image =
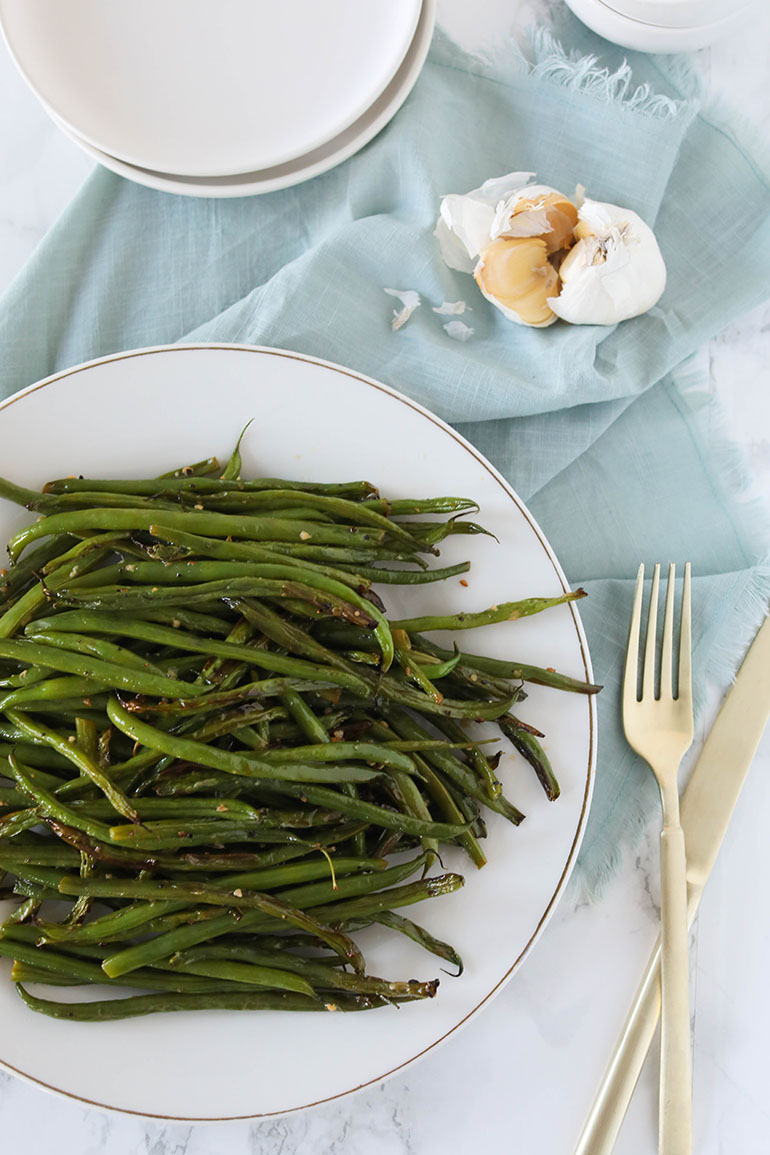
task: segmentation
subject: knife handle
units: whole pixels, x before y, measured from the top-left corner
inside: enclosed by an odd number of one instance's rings
[[[654,948],[647,967],[575,1150],[575,1155],[611,1155],[622,1123],[653,1039],[661,1010],[660,981],[661,942],[659,938]],[[688,927],[693,923],[702,893],[702,885],[691,885],[688,889]]]

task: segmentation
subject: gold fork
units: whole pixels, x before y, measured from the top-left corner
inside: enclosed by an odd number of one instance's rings
[[[691,579],[689,561],[684,572],[678,664],[678,693],[674,697],[672,673],[675,566],[670,564],[663,627],[659,697],[655,696],[656,639],[660,565],[654,566],[642,676],[642,696],[638,699],[638,656],[643,597],[644,565],[639,568],[632,614],[623,688],[623,724],[628,743],[650,765],[660,788],[663,821],[660,839],[661,901],[661,1054],[659,1120],[659,1152],[663,1155],[692,1155],[692,1095],[687,898],[685,842],[679,814],[678,768],[694,737],[691,677]]]

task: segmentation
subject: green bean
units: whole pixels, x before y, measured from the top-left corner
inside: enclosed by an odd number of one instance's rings
[[[504,603],[478,613],[461,613],[454,615],[418,617],[391,622],[391,629],[403,629],[410,634],[433,630],[455,630],[472,628],[507,621],[512,621],[541,612],[547,609],[586,597],[586,591],[579,589],[556,597],[546,598],[530,598],[515,602]]]
[[[461,957],[451,945],[437,938],[426,929],[407,918],[392,911],[384,911],[369,918],[349,919],[342,928],[349,932],[376,923],[403,934],[420,945],[429,952],[457,966],[457,978],[463,973],[464,965]]]
[[[138,821],[138,816],[132,804],[123,792],[104,772],[95,760],[55,731],[30,719],[27,715],[14,711],[5,711],[10,720],[28,735],[46,743],[74,764],[105,796],[117,812],[132,821]],[[10,754],[8,762],[15,779],[27,790],[27,784],[19,775],[26,775],[27,781],[35,780],[35,771],[29,768],[25,769],[18,761],[15,755]],[[52,818],[57,816],[51,811]]]
[[[317,543],[348,545],[352,543],[382,544],[386,531],[356,526],[332,526],[283,520],[269,517],[256,517],[204,512],[176,512],[163,510],[163,521],[169,527],[215,537],[237,537],[249,540],[292,541],[313,539]],[[101,508],[55,514],[33,523],[11,536],[8,549],[13,562],[31,542],[52,534],[79,534],[84,530],[113,531],[134,531],[147,530],[158,521],[157,511],[128,508]]]
[[[343,569],[333,568],[327,563],[333,559],[326,559],[326,564],[320,565],[310,560],[304,561],[295,561],[291,555],[250,542],[240,542],[199,536],[178,530],[169,529],[159,524],[151,526],[151,533],[156,537],[182,548],[190,555],[201,556],[227,562],[237,561],[254,563],[283,565],[292,564],[299,568],[324,574],[350,586],[369,586],[369,581],[360,582]]]
[[[42,818],[42,812],[37,806],[28,809],[8,814],[0,818],[0,838],[13,839],[20,833],[40,825]]]
[[[554,801],[560,796],[560,788],[549,759],[535,736],[527,731],[522,725],[512,718],[505,718],[500,721],[501,728],[516,749],[534,769],[549,801]]]
[[[499,798],[502,793],[502,786],[496,775],[495,770],[483,753],[478,747],[472,747],[469,752],[469,760],[481,779],[486,785],[490,798]],[[461,727],[452,719],[441,719],[438,724],[440,729],[449,737],[459,741],[466,736]]]
[[[305,1011],[347,1011],[366,1010],[386,1005],[389,1000],[379,996],[337,994],[333,1003],[327,1003],[292,992],[252,991],[199,994],[163,994],[141,995],[106,1001],[93,1001],[85,1003],[58,1002],[35,997],[17,982],[16,988],[25,1005],[31,1009],[51,1017],[73,1021],[110,1021],[154,1013],[209,1009]]]
[[[136,972],[132,975],[131,986],[159,992],[163,991],[205,995],[227,991],[236,992],[244,988],[238,984],[206,979],[182,972],[167,973],[149,969],[145,972]],[[85,986],[89,985],[124,986],[121,980],[109,980],[97,965],[92,978],[82,975],[78,977],[45,969],[24,962],[14,961],[11,972],[12,981],[16,983],[41,983],[53,986]]]
[[[24,766],[14,755],[10,755],[8,762],[15,779],[26,793],[34,800],[36,809],[46,816],[83,830],[92,837],[102,841],[110,841],[109,827],[102,823],[92,820],[65,804],[42,785],[36,773],[32,768]],[[131,815],[136,813],[129,802],[127,807]],[[112,786],[113,792],[117,793],[117,788]]]
[[[337,654],[318,643],[305,630],[281,617],[271,609],[255,599],[240,599],[235,603],[236,607],[250,623],[258,627],[265,636],[291,653],[299,654],[314,661],[342,669],[348,669],[347,665]],[[378,642],[375,638],[374,647],[379,650]]]
[[[391,568],[387,569],[361,566],[350,567],[350,572],[367,581],[383,584],[416,585],[427,584],[448,579],[466,572],[471,568],[470,562],[466,561],[448,567],[432,569],[409,570],[398,568]]]
[[[204,505],[210,502],[220,510],[237,513],[242,512],[254,513],[275,511],[287,506],[298,505],[309,507],[313,512],[311,516],[315,517],[317,512],[326,513],[346,523],[372,527],[382,531],[411,546],[413,541],[408,527],[394,522],[367,503],[351,501],[345,498],[288,489],[275,488],[271,490],[219,493],[203,499]]]
[[[271,810],[260,809],[252,804],[238,798],[206,797],[191,797],[181,801],[174,799],[154,797],[150,795],[142,795],[134,800],[136,813],[141,821],[160,817],[209,818],[260,824],[273,825]],[[106,799],[72,803],[75,809],[82,810],[91,817],[108,819],[114,817],[114,812]]]
[[[439,679],[447,676],[456,668],[460,661],[462,656],[460,652],[456,651],[453,657],[445,661],[440,661],[431,655],[426,655],[415,649],[413,650],[413,658],[423,669],[425,673],[430,675],[431,680]]]
[[[6,711],[20,707],[28,709],[33,705],[44,711],[50,703],[75,700],[82,705],[85,698],[101,693],[109,688],[109,684],[95,682],[91,679],[79,677],[58,677],[35,683],[26,688],[15,690],[0,696],[0,710]]]
[[[376,487],[365,481],[356,481],[345,483],[318,483],[300,482],[274,478],[242,479],[223,479],[183,476],[163,475],[157,479],[131,479],[123,480],[78,478],[72,477],[49,482],[44,486],[43,493],[77,492],[82,490],[154,496],[174,492],[208,493],[227,492],[259,492],[265,489],[288,489],[311,493],[367,498],[379,496]]]
[[[432,683],[422,668],[410,658],[410,650],[397,643],[395,651],[396,660],[408,679],[415,683],[432,701],[440,705],[443,701],[444,695]],[[401,631],[396,633],[395,638],[403,637],[408,643],[408,635]]]
[[[183,627],[189,631],[225,637],[230,633],[230,624],[215,613],[207,613],[174,606],[173,610],[147,609],[135,612],[135,619],[171,626],[175,629]],[[65,614],[59,614],[56,618],[40,621],[40,628],[60,628],[57,623],[60,617],[65,617]]]
[[[267,966],[228,961],[210,960],[202,960],[184,967],[184,973],[254,986],[265,989],[294,991],[315,999],[319,997],[311,984],[300,976],[274,966]]]
[[[322,546],[281,542],[270,543],[270,550],[285,557],[321,563],[330,563],[336,566],[341,564],[352,568],[369,565],[379,561],[396,561],[411,562],[423,569],[427,568],[428,563],[417,553],[402,550],[379,547],[368,549],[353,547],[349,548],[326,545]]]
[[[29,667],[22,670],[17,674],[0,679],[0,686],[9,689],[25,688],[50,677],[52,671],[48,668],[39,666],[34,668]]]
[[[272,784],[279,793],[298,798],[323,806],[353,818],[364,820],[374,825],[420,838],[424,836],[450,840],[462,834],[467,826],[457,824],[429,821],[403,814],[396,813],[384,807],[359,799],[348,798],[338,791],[322,786],[281,781]]]
[[[0,478],[0,498],[33,510],[44,508],[47,500],[46,495],[38,491],[20,486],[4,478]]]
[[[0,569],[0,599],[4,602],[20,594],[29,583],[38,581],[38,573],[45,573],[47,564],[69,550],[75,543],[75,539],[67,535],[62,535],[45,542],[32,551],[21,561],[6,568]]]
[[[349,919],[378,914],[393,907],[399,907],[451,893],[464,885],[464,877],[451,873],[441,875],[387,890],[315,907],[316,917],[329,921],[336,925]]]
[[[388,500],[384,499],[368,499],[363,503],[365,507],[386,514],[390,517],[409,516],[420,514],[456,513],[465,512],[479,512],[479,507],[476,502],[468,499],[455,497],[438,497],[440,498]]]
[[[461,655],[462,665],[501,678],[541,685],[569,692],[592,694],[598,693],[603,687],[560,673],[554,670],[518,662],[508,662],[467,653],[463,651]],[[413,637],[413,644],[426,649],[437,656],[446,657],[449,652],[422,638]]]
[[[50,593],[68,581],[71,586],[82,582],[83,576],[92,572],[109,554],[109,550],[103,549],[95,551],[87,558],[73,561],[70,556],[77,547],[73,547],[67,554],[61,556],[60,560],[62,564],[47,578],[45,586],[42,582],[37,581],[0,615],[0,639],[9,638],[25,625],[46,604]]]
[[[0,790],[0,808],[5,809],[12,808],[15,810],[28,807],[28,797],[21,791],[11,787],[2,787]]]
[[[212,639],[204,639],[181,630],[162,626],[150,622],[125,619],[122,615],[84,612],[63,613],[44,622],[58,625],[57,629],[87,629],[93,632],[121,633],[125,637],[131,637],[164,645],[174,645],[181,649],[222,657],[243,660],[272,672],[332,683],[365,695],[368,691],[367,684],[354,674],[329,667],[311,664],[302,660],[271,652],[253,646]],[[191,698],[191,684],[183,683],[184,688],[181,693],[175,693],[174,697]],[[0,656],[2,656],[2,641],[0,641]]]
[[[117,688],[161,697],[170,695],[180,697],[189,693],[189,684],[167,677],[144,672],[110,662],[61,650],[53,646],[37,644],[29,641],[0,638],[0,657],[9,657],[28,665],[40,664],[62,672],[74,674]]]
[[[291,954],[284,950],[229,944],[225,946],[198,947],[174,957],[169,965],[175,971],[199,975],[208,973],[202,969],[219,960],[226,963],[235,962],[258,966],[278,966],[297,975],[306,977],[316,988],[328,990],[343,990],[357,993],[378,994],[388,997],[415,998],[432,997],[437,985],[437,980],[427,983],[411,980],[404,982],[389,982],[379,978],[350,974],[318,961]],[[244,972],[244,981],[249,981],[248,972]]]
[[[54,840],[41,838],[32,843],[23,843],[17,836],[9,847],[0,849],[0,868],[15,874],[14,866],[50,866],[75,867],[79,864],[80,856],[75,850]]]
[[[246,424],[239,435],[232,453],[221,475],[221,479],[226,481],[239,479],[242,463],[240,451],[240,446],[244,435],[254,419],[252,418]]]
[[[400,682],[392,677],[379,678],[376,685],[379,699],[384,702],[397,704],[424,714],[461,718],[476,721],[493,721],[507,713],[518,698],[518,694],[515,690],[510,697],[503,699],[493,699],[482,702],[451,698],[442,696],[440,703],[414,688],[406,681]]]
[[[280,764],[291,763],[295,757],[300,761],[321,762],[354,759],[393,767],[408,774],[414,773],[414,766],[410,758],[398,750],[378,744],[367,742],[334,741],[306,746],[296,746],[286,750],[272,750],[265,753],[264,760],[272,764]]]
[[[495,538],[495,535],[477,523],[461,520],[459,516],[442,523],[438,522],[418,522],[413,520],[408,523],[414,539],[420,540],[422,549],[429,549],[435,553],[439,552],[433,548],[449,536],[460,534],[465,535],[483,535]]]
[[[41,568],[40,573],[42,577],[47,578],[52,577],[59,570],[71,564],[78,563],[78,568],[81,573],[80,563],[96,550],[101,551],[105,557],[113,550],[126,542],[125,535],[119,532],[108,532],[106,533],[90,533],[72,545],[65,553],[53,557]],[[60,540],[73,541],[71,537],[53,540]],[[19,565],[25,564],[22,560]]]
[[[164,677],[164,672],[156,664],[126,648],[102,639],[96,639],[70,631],[43,630],[32,621],[25,629],[25,636],[31,641],[97,657],[105,661]]]
[[[77,717],[75,721],[76,723],[76,744],[90,760],[98,765],[98,733],[96,725],[92,720],[84,717]]]

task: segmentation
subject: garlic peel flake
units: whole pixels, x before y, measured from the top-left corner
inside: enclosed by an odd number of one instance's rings
[[[440,306],[435,306],[431,309],[435,314],[457,316],[462,315],[468,307],[464,300],[459,300],[455,302],[444,301]]]
[[[388,295],[399,300],[403,306],[401,310],[393,309],[392,330],[397,331],[407,322],[415,310],[421,305],[420,295],[415,290],[399,290],[387,288],[382,290]]]
[[[452,320],[443,325],[444,330],[450,338],[464,343],[470,339],[474,333],[474,329],[463,322],[458,320]]]

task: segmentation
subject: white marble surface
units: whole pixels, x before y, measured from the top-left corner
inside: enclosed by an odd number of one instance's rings
[[[488,1010],[427,1059],[387,1083],[337,1103],[274,1122],[187,1127],[106,1114],[51,1096],[0,1071],[0,1133],[3,1151],[20,1155],[51,1149],[66,1155],[232,1155],[444,1155],[473,1149],[484,1155],[513,1151],[534,1155],[569,1155],[657,932],[657,841],[651,828],[641,854],[628,857],[601,901],[586,905],[571,888],[528,962]],[[766,735],[737,809],[723,851],[706,892],[693,939],[695,1148],[698,1155],[757,1155],[770,1149],[770,1112],[766,1084],[766,1040],[770,1032],[770,986],[766,980],[770,956],[770,865],[766,833],[770,802],[770,737]],[[0,53],[0,290],[6,286],[91,169],[91,162],[59,133],[18,78],[4,50]],[[716,335],[707,349],[712,387],[723,402],[731,426],[753,462],[759,487],[770,493],[770,305]],[[698,57],[715,90],[740,109],[767,143],[770,139],[770,76],[766,66],[770,19],[764,10],[747,36],[740,31]],[[441,0],[440,12],[450,31],[467,43],[482,43],[514,25],[522,27],[554,0]],[[656,1151],[656,1062],[649,1061],[617,1145],[617,1155],[642,1155]]]

